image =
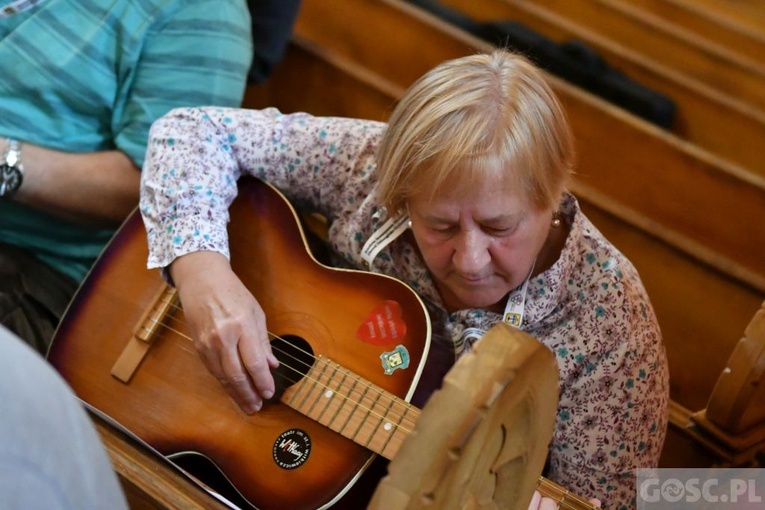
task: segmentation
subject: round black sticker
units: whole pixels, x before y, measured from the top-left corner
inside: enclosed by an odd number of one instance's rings
[[[311,446],[310,438],[303,430],[297,429],[291,429],[280,434],[274,443],[272,451],[274,459],[277,465],[284,469],[294,469],[305,463],[310,454]]]

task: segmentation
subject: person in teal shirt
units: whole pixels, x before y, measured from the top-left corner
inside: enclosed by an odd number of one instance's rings
[[[175,107],[197,105],[240,106],[253,56],[250,12],[245,0],[15,0],[0,6],[0,169],[0,322],[45,354],[56,326],[77,287],[121,222],[137,206],[141,168],[151,123]]]

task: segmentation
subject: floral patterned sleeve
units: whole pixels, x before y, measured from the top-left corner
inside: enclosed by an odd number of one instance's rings
[[[253,110],[209,107],[176,109],[154,123],[151,130],[142,179],[140,207],[146,226],[149,243],[149,268],[166,267],[178,256],[197,251],[216,251],[229,256],[226,228],[229,219],[228,208],[236,195],[238,178],[247,173],[274,184],[293,202],[320,212],[331,220],[367,196],[374,155],[384,124],[365,120],[310,116],[306,114],[284,115],[275,109]]]
[[[635,266],[604,237],[581,211],[575,198],[569,194],[560,207],[570,226],[567,242],[560,257],[553,266],[530,281],[524,329],[540,340],[555,354],[559,369],[559,398],[555,429],[552,438],[547,476],[580,496],[601,499],[605,510],[629,510],[635,507],[635,468],[657,467],[665,436],[668,416],[669,376],[662,335],[648,296]]]
[[[665,355],[651,307],[641,300],[643,290],[634,290],[633,277],[602,282],[610,287],[607,292],[593,294],[594,314],[581,316],[573,331],[581,338],[590,338],[589,349],[568,349],[562,346],[555,351],[559,361],[577,367],[566,372],[562,381],[556,428],[551,446],[550,476],[569,488],[577,488],[582,495],[600,498],[605,509],[624,510],[635,508],[635,468],[657,466],[663,444],[667,421],[668,378]]]

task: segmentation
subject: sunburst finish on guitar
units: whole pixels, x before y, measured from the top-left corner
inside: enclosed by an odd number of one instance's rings
[[[295,372],[282,371],[279,378],[295,384],[253,416],[242,413],[200,361],[188,333],[182,311],[175,306],[174,297],[156,271],[146,271],[147,246],[141,217],[135,212],[113,239],[74,299],[55,336],[48,358],[81,398],[122,425],[164,455],[195,451],[212,460],[250,503],[259,508],[314,509],[336,502],[375,455],[361,444],[377,429],[333,399],[332,384],[342,385],[353,376],[402,400],[409,400],[418,381],[429,346],[430,324],[423,304],[413,291],[395,279],[368,273],[332,269],[318,263],[310,256],[294,210],[277,191],[256,179],[240,182],[240,193],[231,208],[230,238],[233,269],[262,305],[272,334],[305,346],[315,364],[308,368],[288,355],[281,364],[305,367]],[[333,378],[321,380],[326,388],[319,392],[312,374],[324,365],[341,367]],[[396,329],[380,332],[373,323],[388,319]],[[345,435],[357,435],[353,440],[335,432],[340,427]]]

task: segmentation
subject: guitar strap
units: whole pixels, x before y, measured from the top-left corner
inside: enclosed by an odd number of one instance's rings
[[[406,231],[411,225],[410,219],[407,214],[403,214],[396,217],[390,218],[384,222],[382,226],[370,236],[362,248],[361,255],[362,259],[367,270],[371,270],[373,262],[380,251]]]

